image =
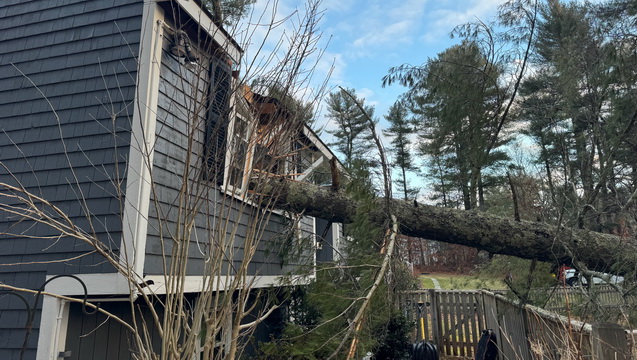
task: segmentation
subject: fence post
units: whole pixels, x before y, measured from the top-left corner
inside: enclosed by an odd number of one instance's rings
[[[620,325],[613,323],[592,323],[591,342],[593,359],[598,360],[612,359],[615,360],[630,360],[630,355],[627,342],[626,331]]]

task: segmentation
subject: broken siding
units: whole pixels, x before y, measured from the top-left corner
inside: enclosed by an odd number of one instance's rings
[[[79,0],[19,1],[9,0],[0,4],[0,156],[0,161],[6,168],[0,166],[0,182],[18,185],[51,202],[69,216],[71,222],[86,231],[94,232],[101,241],[116,252],[120,242],[120,201],[113,180],[119,174],[120,185],[125,187],[125,172],[135,89],[136,67],[143,3],[137,0],[83,1]],[[35,289],[43,283],[46,275],[107,272],[114,271],[98,255],[88,253],[91,247],[79,241],[65,237],[57,239],[59,232],[45,226],[24,222],[18,223],[15,218],[0,213],[0,232],[22,233],[25,237],[0,236],[0,264],[22,263],[22,265],[0,267],[0,282]],[[21,347],[24,336],[25,313],[16,299],[7,300],[3,297],[0,302],[0,358],[14,358]],[[28,343],[28,358],[33,358],[38,335],[37,326]]]

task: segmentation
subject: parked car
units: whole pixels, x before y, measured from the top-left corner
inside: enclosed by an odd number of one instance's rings
[[[587,285],[587,279],[579,274],[578,270],[572,269],[565,269],[564,272],[565,283],[570,286],[579,286],[580,284]],[[605,275],[609,277],[608,282],[600,277],[593,277],[592,279],[594,284],[605,284],[609,283],[614,284],[619,284],[624,281],[624,277],[605,273]]]

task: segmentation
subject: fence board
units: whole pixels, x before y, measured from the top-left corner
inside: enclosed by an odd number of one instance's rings
[[[431,293],[423,293],[424,296],[423,300],[425,305],[424,306],[425,312],[423,316],[424,318],[425,335],[425,339],[432,339],[432,334],[431,336],[432,329],[430,329],[430,321],[432,309],[431,301],[430,296]]]
[[[463,356],[464,352],[463,351],[464,336],[463,325],[464,320],[462,315],[463,311],[462,307],[460,303],[459,292],[454,292],[450,294],[450,295],[453,300],[453,304],[455,311],[455,316],[452,320],[452,328],[451,335],[454,340],[455,344],[456,352],[457,356]]]
[[[463,341],[463,356],[470,356],[472,351],[471,351],[473,336],[470,330],[471,324],[474,320],[472,308],[472,303],[467,292],[463,292],[459,294],[460,298],[463,316],[463,329],[464,335],[462,339]]]
[[[449,352],[452,356],[456,356],[456,348],[454,338],[452,335],[453,327],[454,325],[453,320],[455,317],[455,313],[451,293],[447,292],[443,295],[446,310],[445,317],[445,338],[447,342],[448,354]]]
[[[476,320],[474,323],[474,330],[475,338],[479,341],[481,334],[481,330],[485,329],[484,318],[485,317],[484,312],[482,297],[482,293],[474,293],[473,296],[475,304],[475,308],[476,314],[475,313]],[[473,350],[475,351],[475,345]],[[474,356],[475,358],[475,352]]]
[[[550,291],[543,289],[534,290],[530,292],[532,302],[547,310],[557,311],[571,309],[580,305],[584,304],[589,300],[587,296],[591,296],[599,306],[605,307],[614,308],[620,305],[627,305],[629,306],[637,304],[637,297],[630,295],[625,297],[613,287],[609,285],[595,285],[589,290],[579,287],[560,286],[553,287]]]
[[[441,333],[443,341],[443,352],[446,354],[455,355],[451,342],[448,335],[450,318],[452,315],[448,299],[448,293],[444,292],[440,292],[438,297],[440,305],[440,316],[442,328],[443,331]]]
[[[432,314],[431,318],[433,331],[432,338],[438,348],[442,353],[443,345],[441,335],[442,334],[441,327],[440,315],[439,300],[434,289],[429,290],[431,304]]]
[[[464,335],[462,338],[462,352],[463,356],[470,356],[470,347],[472,339],[472,335],[469,329],[472,321],[473,317],[471,313],[471,303],[467,292],[463,292],[458,295],[460,299],[462,309],[463,319],[463,329]]]
[[[464,297],[462,292],[454,294],[456,301],[456,306],[458,309],[458,316],[457,320],[458,324],[458,330],[456,334],[459,347],[459,356],[466,356],[466,349],[467,339],[469,335],[466,330],[466,326],[468,319],[465,315],[465,310],[466,304],[463,300]]]

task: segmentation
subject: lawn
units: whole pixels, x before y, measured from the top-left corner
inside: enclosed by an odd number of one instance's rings
[[[506,289],[506,285],[502,280],[489,278],[480,277],[475,275],[456,274],[446,273],[431,273],[433,274],[421,275],[420,278],[423,288],[428,289],[435,287],[431,278],[437,279],[442,289],[447,290],[473,290],[480,289],[499,290]]]

